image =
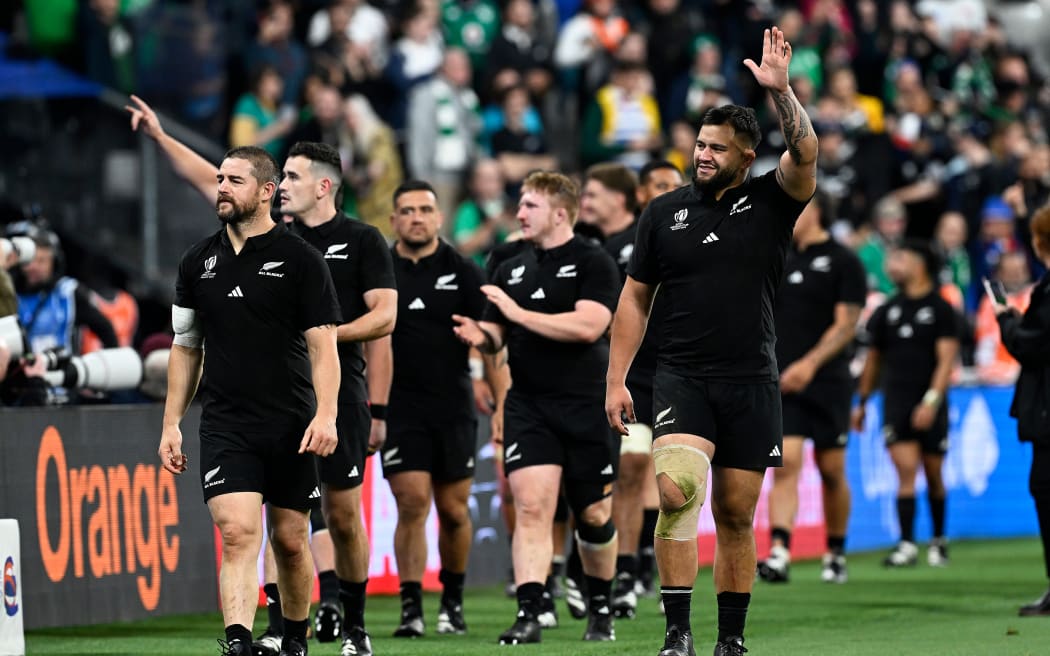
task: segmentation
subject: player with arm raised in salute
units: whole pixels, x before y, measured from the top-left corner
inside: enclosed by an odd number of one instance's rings
[[[636,420],[632,399],[626,385],[627,373],[643,337],[654,293],[668,296],[654,386],[654,464],[662,503],[655,539],[667,625],[662,656],[686,656],[695,653],[689,618],[691,594],[697,572],[697,532],[699,515],[711,473],[712,510],[716,526],[717,546],[713,577],[718,601],[718,638],[715,655],[742,655],[744,626],[757,562],[752,522],[766,467],[780,466],[782,444],[780,395],[777,382],[773,305],[795,222],[815,190],[817,142],[809,119],[787,82],[792,48],[778,28],[765,29],[761,64],[745,61],[758,83],[767,89],[777,109],[787,148],[775,170],[757,178],[749,175],[761,134],[753,109],[730,105],[709,110],[703,117],[694,152],[695,177],[693,184],[655,198],[641,217],[635,247],[613,325],[606,405],[608,423],[626,434],[626,423]]]

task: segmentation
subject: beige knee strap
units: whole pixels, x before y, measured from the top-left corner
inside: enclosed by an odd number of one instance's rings
[[[702,505],[706,497],[707,481],[711,463],[706,453],[694,447],[677,444],[653,448],[653,460],[656,475],[664,474],[676,485],[685,497],[685,501],[679,509],[668,512],[661,508],[654,535],[660,539],[682,541],[695,540],[697,536],[698,522]]]

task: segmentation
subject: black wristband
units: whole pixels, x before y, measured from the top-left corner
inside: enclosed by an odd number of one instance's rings
[[[382,404],[370,403],[370,413],[372,418],[385,421],[387,418],[387,405]]]

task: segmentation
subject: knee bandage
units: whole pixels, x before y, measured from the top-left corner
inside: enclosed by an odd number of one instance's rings
[[[586,550],[599,550],[609,545],[616,537],[616,530],[613,521],[610,519],[604,524],[600,526],[592,526],[584,523],[578,515],[576,519],[577,523],[576,537],[579,543],[580,548]]]
[[[684,445],[675,444],[658,448],[653,449],[653,459],[656,476],[663,474],[676,485],[685,497],[685,501],[678,509],[668,512],[661,508],[654,535],[660,539],[680,541],[695,540],[697,536],[698,521],[701,509],[706,496],[708,474],[711,466],[710,460],[706,453],[696,448]]]

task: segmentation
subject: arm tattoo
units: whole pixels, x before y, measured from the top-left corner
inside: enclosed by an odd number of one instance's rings
[[[793,162],[797,165],[802,163],[802,154],[801,145],[803,141],[813,136],[812,126],[808,116],[792,93],[788,92],[775,92],[771,94],[779,116],[782,131],[787,145],[787,149]]]

